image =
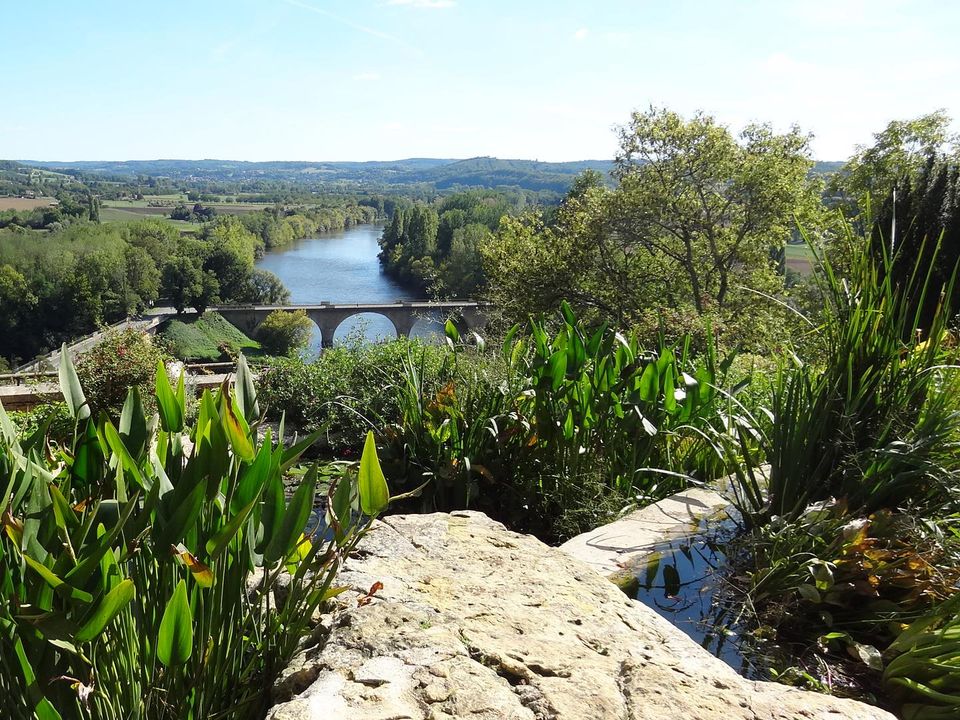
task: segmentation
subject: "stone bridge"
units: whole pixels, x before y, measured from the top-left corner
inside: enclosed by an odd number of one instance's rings
[[[417,321],[423,319],[443,321],[451,317],[461,330],[480,330],[486,323],[488,305],[471,300],[437,301],[418,301],[408,301],[384,304],[364,303],[347,304],[322,302],[314,305],[254,306],[215,306],[207,309],[217,312],[232,324],[245,333],[252,336],[266,317],[276,310],[288,311],[303,310],[320,330],[322,347],[332,347],[335,333],[342,322],[354,316],[364,313],[378,314],[388,319],[393,325],[398,337],[408,337]]]

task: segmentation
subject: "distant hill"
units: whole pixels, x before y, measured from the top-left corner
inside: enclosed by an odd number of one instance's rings
[[[217,182],[248,183],[263,180],[318,187],[335,183],[361,186],[429,186],[441,191],[460,187],[517,188],[531,191],[566,192],[576,175],[588,169],[596,170],[608,178],[613,166],[611,160],[588,160],[568,162],[543,162],[531,160],[476,157],[471,159],[413,158],[389,161],[342,162],[275,161],[267,162],[162,159],[158,160],[47,162],[31,161],[5,162],[22,173],[28,167],[70,175],[129,182],[139,177],[167,178],[175,183],[190,182]],[[813,171],[821,175],[836,172],[844,163],[831,161],[817,161]]]
[[[524,160],[505,160],[489,157],[479,157],[466,160],[431,158],[413,158],[391,161],[347,162],[257,162],[209,160],[91,161],[57,162],[19,161],[25,165],[71,174],[130,179],[138,176],[165,177],[175,181],[231,181],[270,180],[309,184],[321,184],[327,182],[394,185],[428,184],[440,189],[459,187],[518,187],[529,190],[566,191],[575,175],[587,169],[594,169],[606,174],[612,167],[612,162],[594,160],[554,163]]]

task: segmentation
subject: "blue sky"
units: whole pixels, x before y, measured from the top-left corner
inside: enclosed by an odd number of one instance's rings
[[[627,121],[631,110],[661,104],[685,113],[703,109],[737,130],[751,120],[769,122],[781,130],[794,123],[815,135],[814,152],[820,159],[842,159],[892,119],[904,119],[942,108],[960,118],[959,2],[951,0],[409,0],[86,0],[0,0],[0,62],[4,79],[0,115],[0,158],[63,160],[98,159],[215,158],[254,160],[358,160],[489,155],[554,160],[612,157],[617,146],[613,126]]]

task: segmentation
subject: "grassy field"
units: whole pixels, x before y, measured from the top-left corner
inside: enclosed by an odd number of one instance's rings
[[[56,203],[55,199],[46,197],[33,199],[29,198],[0,197],[0,211],[13,210],[31,210],[40,207],[46,207]]]
[[[182,360],[191,361],[211,361],[230,360],[229,354],[223,352],[222,348],[227,345],[234,354],[241,349],[247,356],[259,354],[260,344],[248,337],[217,313],[208,312],[200,316],[190,316],[183,319],[168,321],[158,335],[168,343],[171,353]]]
[[[102,223],[119,222],[125,222],[138,221],[147,218],[157,218],[165,221],[175,226],[184,231],[195,231],[200,227],[196,224],[187,221],[173,220],[168,217],[168,212],[164,214],[156,213],[147,213],[139,212],[135,209],[127,209],[109,206],[100,208],[100,219]]]
[[[161,207],[148,206],[146,200],[134,200],[128,201],[105,201],[101,208],[101,222],[116,222],[141,220],[145,218],[167,218],[177,201],[173,205]],[[203,203],[204,207],[211,207],[216,209],[217,213],[228,215],[242,215],[260,210],[269,205],[261,204],[239,203],[234,204],[212,203]],[[183,221],[170,221],[180,226],[190,227],[191,223]],[[184,200],[184,204],[191,208],[193,204]],[[156,202],[153,198],[150,202]]]
[[[791,269],[802,274],[809,274],[812,270],[812,254],[809,247],[806,243],[799,244],[786,244],[785,255],[786,266]]]

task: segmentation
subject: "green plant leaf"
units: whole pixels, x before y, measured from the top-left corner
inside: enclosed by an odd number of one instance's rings
[[[21,676],[28,695],[33,705],[32,709],[37,720],[62,720],[61,716],[44,695],[28,657],[20,637],[14,636],[14,649],[21,671]]]
[[[191,657],[193,646],[193,619],[187,596],[185,581],[181,579],[178,583],[172,597],[168,602],[161,620],[157,642],[157,657],[165,666],[170,667],[182,664]]]
[[[87,603],[93,602],[93,596],[89,593],[73,586],[66,582],[58,576],[50,569],[25,553],[22,557],[31,568],[56,592],[62,596]]]
[[[454,343],[460,342],[460,333],[452,319],[453,318],[448,318],[445,323],[444,328],[445,336]]]
[[[121,414],[119,424],[119,433],[131,457],[138,461],[142,459],[145,450],[148,437],[147,422],[139,390],[135,385],[129,389]]]
[[[672,368],[667,367],[663,380],[664,408],[668,413],[673,414],[677,411],[677,403],[675,393],[675,383]]]
[[[74,366],[68,352],[66,342],[61,347],[59,370],[59,376],[60,388],[71,416],[76,419],[81,420],[89,418],[91,413]]]
[[[135,480],[140,488],[145,488],[145,480],[136,461],[133,458],[127,446],[123,441],[122,437],[109,419],[105,421],[103,428],[103,434],[108,446],[118,458],[123,469],[131,475]]]
[[[639,395],[641,400],[645,402],[655,402],[659,393],[659,384],[660,382],[658,369],[656,363],[651,362],[646,365],[640,377]]]
[[[273,565],[277,560],[287,557],[293,549],[306,524],[313,506],[317,480],[317,467],[315,463],[309,469],[284,512],[279,527],[268,544],[264,554],[264,562],[268,565]]]
[[[228,440],[236,455],[246,462],[253,461],[256,452],[249,436],[249,429],[242,417],[237,414],[231,394],[228,392],[223,394],[223,427]]]
[[[380,465],[374,438],[372,431],[368,431],[361,458],[358,477],[358,491],[360,499],[361,510],[370,517],[375,517],[387,507],[390,498],[388,486]]]
[[[237,396],[237,404],[240,411],[248,423],[252,423],[260,417],[260,411],[252,375],[242,352],[238,357],[235,378],[235,384]]]
[[[135,587],[133,581],[129,579],[125,579],[106,594],[87,621],[80,629],[74,638],[75,642],[86,642],[95,639],[115,617],[131,602],[135,595]]]
[[[156,394],[162,430],[169,432],[181,432],[183,428],[183,410],[170,384],[165,365],[158,360],[156,376]]]
[[[242,526],[257,503],[259,496],[245,506],[212,538],[206,544],[206,550],[211,560],[215,559],[222,553],[237,534]]]

